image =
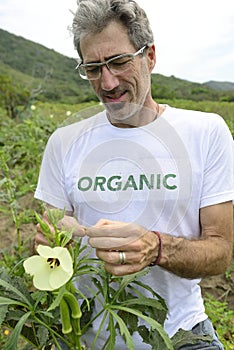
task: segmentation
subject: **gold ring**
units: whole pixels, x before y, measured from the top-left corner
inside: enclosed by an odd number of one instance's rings
[[[120,251],[119,254],[119,262],[122,266],[123,265],[126,263],[126,256],[124,252]]]

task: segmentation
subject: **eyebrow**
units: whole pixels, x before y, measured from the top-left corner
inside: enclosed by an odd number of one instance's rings
[[[110,56],[106,58],[104,58],[104,61],[90,61],[83,64],[92,64],[99,63],[110,60],[111,59],[122,55],[129,54],[131,53],[120,53],[118,54],[117,54]]]

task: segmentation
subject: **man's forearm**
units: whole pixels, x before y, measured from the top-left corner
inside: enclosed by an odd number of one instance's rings
[[[214,237],[201,240],[189,240],[164,234],[161,234],[163,244],[162,257],[160,262],[160,266],[173,273],[181,277],[190,279],[197,278],[201,278],[207,276],[221,274],[226,270],[230,263],[232,255],[232,242],[219,238]]]

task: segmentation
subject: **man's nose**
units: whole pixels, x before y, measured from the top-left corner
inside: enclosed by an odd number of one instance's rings
[[[103,65],[100,79],[101,83],[101,86],[102,90],[109,91],[110,91],[119,86],[119,81],[118,77],[111,73],[111,72],[105,65],[104,67]]]

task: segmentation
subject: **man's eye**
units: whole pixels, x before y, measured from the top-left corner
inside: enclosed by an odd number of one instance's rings
[[[85,70],[87,74],[95,74],[99,72],[99,67],[95,66],[90,66],[92,67],[85,67]]]
[[[93,73],[94,74],[98,72],[99,72],[99,67],[95,66],[91,67],[86,67],[86,73],[91,74]]]
[[[127,57],[123,58],[121,58],[114,60],[110,63],[113,67],[122,66],[126,64],[132,60],[133,59],[129,57],[125,58]]]

